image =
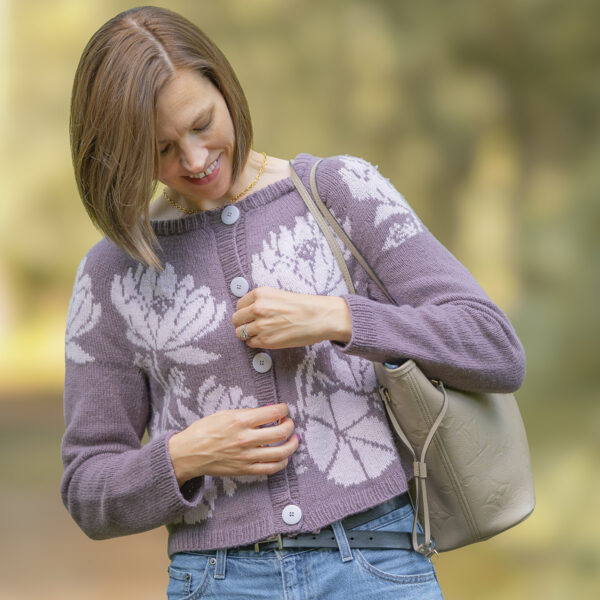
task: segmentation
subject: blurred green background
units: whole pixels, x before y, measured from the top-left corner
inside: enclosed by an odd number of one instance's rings
[[[600,519],[596,512],[600,495],[600,405],[597,385],[600,281],[600,35],[600,3],[594,0],[459,0],[447,1],[361,0],[283,1],[279,0],[161,1],[194,21],[219,44],[235,68],[248,96],[255,125],[255,149],[288,159],[303,151],[323,156],[344,153],[361,156],[377,165],[407,198],[434,234],[458,256],[511,318],[528,353],[528,377],[518,396],[530,440],[538,504],[534,514],[522,525],[490,541],[440,556],[436,566],[447,600],[597,598],[600,588]],[[162,598],[167,581],[166,533],[161,530],[118,540],[91,542],[75,527],[59,500],[64,324],[77,263],[98,237],[78,200],[70,163],[67,126],[70,89],[79,56],[90,36],[111,16],[136,4],[117,0],[87,1],[0,0],[0,159],[2,188],[0,227],[0,599]]]

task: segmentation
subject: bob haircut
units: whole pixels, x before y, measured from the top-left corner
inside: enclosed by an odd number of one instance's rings
[[[78,190],[86,210],[95,226],[136,260],[162,271],[162,265],[154,251],[159,244],[149,220],[149,205],[157,184],[159,155],[156,133],[156,102],[161,89],[180,70],[193,70],[208,78],[223,96],[229,110],[235,130],[235,144],[232,169],[232,181],[239,175],[248,156],[252,140],[252,126],[247,101],[234,71],[221,51],[199,28],[177,13],[158,7],[144,6],[125,11],[111,19],[94,34],[83,51],[75,76],[71,99],[70,130],[71,151]]]

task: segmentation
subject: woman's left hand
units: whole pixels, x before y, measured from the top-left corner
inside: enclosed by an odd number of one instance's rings
[[[258,287],[244,295],[237,303],[237,309],[232,318],[237,337],[245,341],[250,347],[272,349],[299,347],[316,343],[325,340],[338,341],[346,344],[351,339],[351,325],[350,312],[344,299],[336,296],[324,296],[294,293],[269,287]],[[242,325],[248,338],[244,339]]]

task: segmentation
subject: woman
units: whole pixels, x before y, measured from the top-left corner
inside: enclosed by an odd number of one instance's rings
[[[524,352],[509,322],[457,260],[435,240],[399,193],[367,162],[347,155],[325,159],[318,167],[317,182],[320,194],[401,305],[391,306],[350,255],[345,255],[358,295],[349,294],[333,254],[290,179],[290,162],[251,150],[252,129],[246,99],[227,60],[205,35],[180,15],[147,6],[122,13],[104,25],[89,41],[76,72],[72,101],[71,140],[77,182],[86,210],[107,237],[90,250],[79,265],[67,321],[63,501],[81,528],[94,539],[130,534],[166,525],[169,532],[169,598],[441,598],[433,566],[406,543],[414,514],[406,493],[412,467],[399,454],[377,395],[372,362],[414,358],[427,375],[466,390],[505,391],[518,389],[524,376]],[[393,548],[371,547],[349,531],[400,532]],[[315,157],[300,153],[292,166],[306,186]],[[149,206],[156,180],[165,185],[161,198]],[[140,445],[146,427],[151,441]]]

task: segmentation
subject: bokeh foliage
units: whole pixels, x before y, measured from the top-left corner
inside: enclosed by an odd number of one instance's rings
[[[288,159],[303,151],[323,156],[347,152],[373,161],[407,198],[434,234],[460,258],[513,320],[528,353],[528,379],[519,396],[530,437],[538,494],[538,509],[526,524],[492,541],[442,557],[438,570],[448,598],[590,598],[599,581],[600,551],[592,544],[600,532],[597,516],[600,416],[597,391],[600,281],[600,133],[599,122],[600,90],[600,4],[593,0],[569,3],[556,0],[421,0],[329,0],[325,1],[241,0],[160,2],[199,24],[225,50],[247,93],[255,125],[255,148]],[[24,412],[42,397],[56,404],[62,382],[64,321],[76,267],[86,250],[99,238],[79,202],[71,172],[67,126],[71,82],[81,50],[93,32],[112,15],[136,4],[120,1],[0,0],[0,143],[3,189],[0,218],[0,394],[13,417],[18,404]],[[0,472],[18,515],[19,493],[31,494],[31,479],[22,475],[43,465],[57,478],[61,472],[55,456],[47,457],[61,430],[33,438],[27,419],[20,419],[21,432],[6,424],[1,449],[18,457],[27,448],[23,465],[5,462]],[[40,477],[37,493],[56,502],[53,478]],[[117,597],[121,587],[116,583],[109,595]]]

